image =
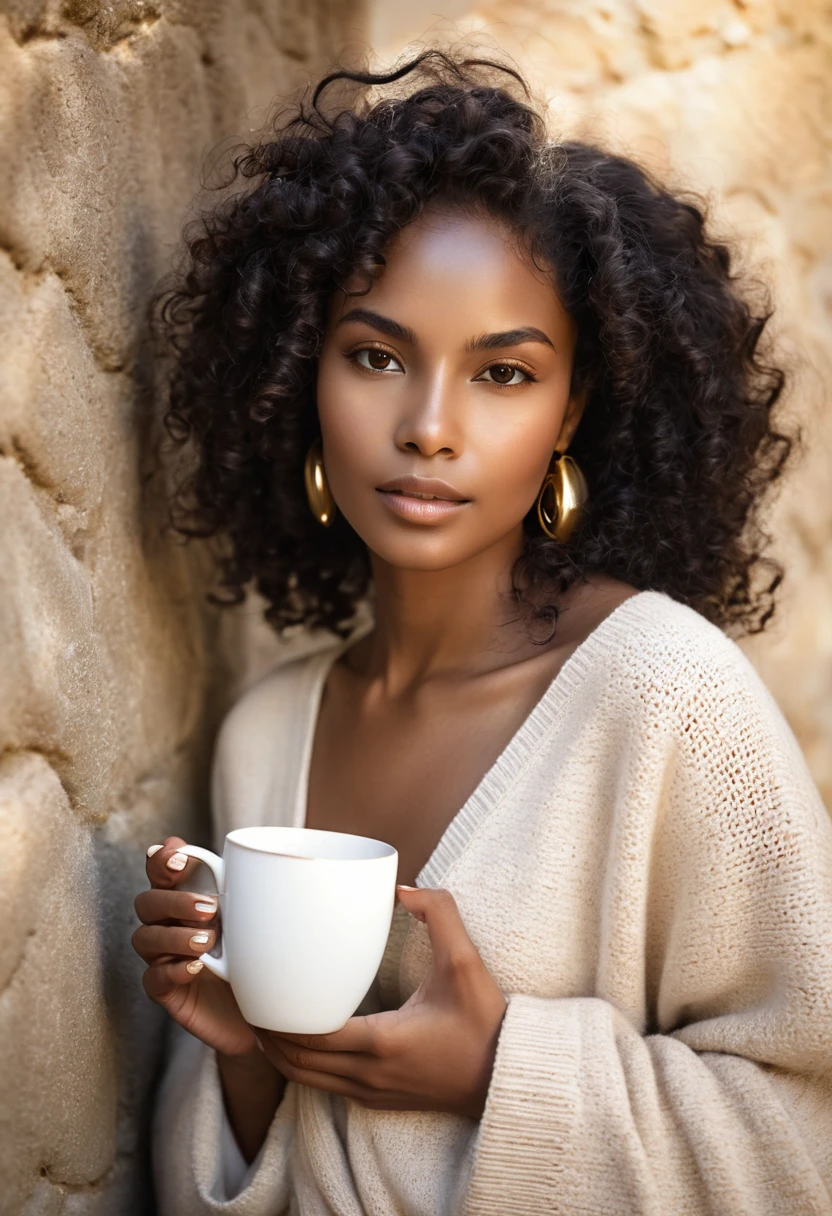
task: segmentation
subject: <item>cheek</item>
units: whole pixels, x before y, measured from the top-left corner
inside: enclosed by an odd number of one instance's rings
[[[318,415],[324,444],[327,475],[336,498],[349,490],[350,482],[373,466],[374,454],[382,438],[376,417],[367,407],[366,395],[352,377],[340,375],[338,367],[328,360],[322,363],[317,386]]]
[[[484,492],[482,501],[493,503],[496,508],[510,506],[513,514],[522,517],[535,500],[550,462],[558,430],[554,413],[547,410],[538,416],[526,417],[518,424],[494,429],[492,434],[481,437],[478,447],[478,456]]]

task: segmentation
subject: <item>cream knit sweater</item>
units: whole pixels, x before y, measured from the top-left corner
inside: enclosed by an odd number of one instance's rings
[[[161,1216],[363,1216],[578,1216],[830,1216],[832,1212],[832,827],[791,730],[741,649],[696,613],[657,592],[643,592],[622,603],[578,648],[450,825],[418,877],[417,885],[451,889],[474,944],[508,999],[483,1119],[434,1112],[374,1111],[324,1091],[289,1083],[263,1147],[235,1194],[234,1164],[221,1147],[228,1136],[214,1053],[177,1029],[153,1125],[155,1171]],[[272,671],[242,697],[223,723],[215,755],[213,793],[217,844],[234,826],[303,822],[310,751],[321,690],[337,647]],[[384,960],[361,1010],[398,1007],[415,991],[432,961],[427,929],[397,903]]]

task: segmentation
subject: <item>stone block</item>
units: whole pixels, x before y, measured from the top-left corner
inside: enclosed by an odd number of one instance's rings
[[[98,878],[90,830],[77,822],[55,772],[41,754],[21,752],[7,755],[0,764],[0,905],[5,929],[0,955],[0,1069],[5,1082],[0,1118],[0,1173],[4,1180],[0,1209],[7,1216],[17,1216],[40,1179],[56,1188],[98,1187],[114,1161],[116,1137],[116,1065],[114,1032],[107,1019],[99,923]],[[50,1210],[47,1201],[38,1199],[42,1210]]]

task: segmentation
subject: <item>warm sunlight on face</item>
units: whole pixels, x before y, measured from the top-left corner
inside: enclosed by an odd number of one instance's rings
[[[403,569],[437,570],[454,566],[512,537],[520,554],[523,519],[534,503],[554,449],[565,449],[580,416],[580,405],[569,394],[576,327],[561,305],[551,281],[519,253],[508,232],[495,221],[433,209],[405,230],[389,249],[384,273],[365,296],[333,296],[319,367],[317,397],[326,473],[338,508],[377,558]]]

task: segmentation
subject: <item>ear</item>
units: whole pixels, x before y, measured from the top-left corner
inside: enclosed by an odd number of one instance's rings
[[[562,453],[566,452],[583,415],[589,391],[588,384],[576,392],[571,394],[565,412],[555,449]]]

